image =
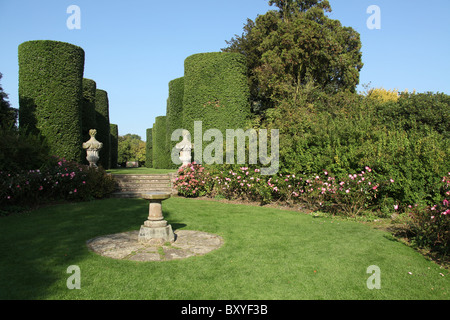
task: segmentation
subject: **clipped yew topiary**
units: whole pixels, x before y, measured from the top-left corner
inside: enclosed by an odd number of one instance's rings
[[[104,169],[110,169],[110,132],[109,109],[109,104],[108,95],[106,91],[101,89],[96,89],[96,105],[95,103],[96,114],[97,132],[96,139],[104,144],[100,151],[99,156],[100,156],[99,163]]]
[[[18,48],[19,74],[19,123],[22,128],[26,128],[33,134],[40,134],[47,139],[49,147],[49,154],[80,162],[83,155],[82,142],[82,85],[85,55],[83,48],[64,42],[45,40],[23,42]]]
[[[183,129],[183,108],[184,86],[184,77],[180,77],[169,82],[169,95],[167,103],[166,120],[167,131],[166,134],[166,144],[168,149],[169,157],[171,157],[171,153],[178,141],[172,141],[171,138],[173,132],[177,129]],[[170,168],[177,168],[180,166],[170,161]]]
[[[193,55],[186,58],[185,63],[183,107],[183,125],[185,129],[189,130],[194,141],[194,121],[202,121],[203,132],[209,129],[214,128],[219,129],[225,138],[225,130],[228,129],[246,128],[250,113],[249,90],[246,73],[245,57],[238,53],[216,52],[210,53],[202,53]]]
[[[118,163],[118,136],[119,138],[118,131],[118,125],[116,124],[110,124],[110,167],[112,168],[116,168]]]
[[[96,123],[96,112],[95,108],[96,90],[96,82],[90,79],[84,78],[82,82],[83,88],[83,94],[82,117],[82,128],[83,142],[90,140],[89,129],[96,129],[97,124]]]
[[[153,168],[158,169],[165,169],[170,168],[170,159],[166,145],[166,116],[160,116],[155,118],[155,122],[153,126],[152,133]]]
[[[146,131],[146,157],[145,166],[148,168],[153,168],[153,160],[152,141],[152,128],[148,128]]]

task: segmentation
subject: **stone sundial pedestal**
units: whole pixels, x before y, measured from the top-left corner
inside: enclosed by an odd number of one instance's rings
[[[162,212],[162,201],[170,198],[171,194],[162,192],[148,192],[146,193],[141,193],[140,197],[144,199],[149,200],[149,213],[148,218],[141,227],[139,232],[138,241],[141,243],[157,244],[161,245],[168,242],[175,242],[175,236],[171,226],[164,218]]]
[[[176,235],[173,231],[172,228],[163,217],[162,210],[162,202],[170,197],[171,193],[159,192],[153,192],[141,193],[140,197],[149,201],[149,213],[148,218],[141,227],[140,230],[136,230],[108,235],[100,236],[87,241],[87,245],[90,250],[105,257],[116,259],[147,262],[148,261],[165,261],[203,255],[221,247],[224,242],[222,237],[210,233],[190,230],[176,230]]]

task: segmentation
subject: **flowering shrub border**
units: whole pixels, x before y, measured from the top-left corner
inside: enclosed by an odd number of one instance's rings
[[[447,256],[450,254],[450,207],[449,202],[446,198],[442,203],[430,207],[424,208],[414,206],[410,210],[408,214],[410,218],[408,222],[409,231],[412,233],[411,237],[414,244],[419,247],[431,249],[433,251],[439,252]]]
[[[313,211],[319,210],[349,217],[356,217],[366,211],[372,211],[380,209],[379,214],[386,216],[395,212],[407,212],[409,219],[408,226],[414,243],[421,247],[426,247],[448,256],[449,250],[450,208],[450,173],[442,179],[440,188],[443,201],[439,204],[429,207],[407,205],[401,204],[396,200],[388,197],[389,191],[395,183],[393,178],[386,179],[367,166],[358,173],[347,174],[342,176],[335,176],[326,171],[314,175],[281,173],[274,176],[261,176],[260,169],[243,166],[227,165],[207,169],[197,164],[191,164],[181,167],[178,171],[179,175],[175,182],[179,195],[189,197],[194,197],[206,195],[212,197],[219,195],[231,200],[246,200],[255,201],[265,204],[273,202],[283,202],[291,204],[300,204]],[[387,204],[388,208],[381,208]]]
[[[375,206],[380,188],[386,185],[394,183],[392,179],[388,181],[377,181],[377,177],[369,166],[357,174],[349,174],[340,178],[332,175],[325,171],[315,175],[281,173],[269,177],[260,175],[260,170],[247,167],[240,167],[220,171],[216,173],[211,173],[211,178],[214,182],[216,192],[229,199],[243,199],[255,201],[259,201],[264,204],[276,201],[284,201],[288,203],[301,203],[311,210],[319,209],[335,213],[342,212],[349,216],[355,216],[365,210]]]
[[[410,219],[408,222],[409,231],[413,234],[411,236],[413,243],[419,247],[424,247],[440,253],[447,257],[450,253],[450,171],[448,175],[443,177],[441,181],[440,190],[441,195],[443,198],[442,202],[429,207],[413,206],[408,206],[407,212]]]
[[[0,206],[3,208],[10,206],[35,205],[52,201],[63,200],[79,201],[88,200],[94,198],[101,198],[114,191],[115,185],[113,178],[100,168],[95,169],[85,165],[81,165],[75,162],[63,159],[53,158],[50,164],[40,170],[32,170],[16,173],[0,172]]]

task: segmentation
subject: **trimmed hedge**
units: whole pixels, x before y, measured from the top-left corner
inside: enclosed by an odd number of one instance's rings
[[[99,154],[99,164],[105,169],[110,169],[110,132],[109,109],[109,104],[108,95],[106,91],[101,89],[96,89],[96,104],[95,106],[96,112],[97,132],[96,139],[104,144]]]
[[[118,125],[116,124],[110,124],[110,167],[112,168],[116,168],[118,163],[118,136],[119,138],[118,131]]]
[[[169,164],[170,159],[168,153],[166,145],[166,116],[158,116],[155,120],[152,131],[152,142],[153,148],[152,146],[153,156],[153,168],[158,169],[165,169],[170,168],[170,162]]]
[[[145,166],[148,168],[153,168],[153,154],[152,145],[153,147],[152,140],[152,128],[148,128],[146,131],[146,157]]]
[[[42,134],[49,142],[49,154],[80,162],[83,154],[82,143],[82,84],[85,55],[83,48],[64,42],[45,40],[23,42],[18,48],[19,74],[19,122],[21,127],[26,128],[33,134]]]
[[[168,149],[169,157],[170,157],[173,147],[179,142],[175,141],[171,141],[171,136],[174,130],[183,128],[183,108],[184,86],[184,77],[180,77],[169,82],[169,96],[167,105],[166,118],[167,133],[166,134],[166,144]],[[180,166],[175,164],[169,158],[170,162],[170,168],[177,168]]]
[[[83,88],[83,95],[82,118],[82,130],[83,142],[90,140],[89,130],[96,129],[97,124],[96,123],[95,99],[96,97],[96,82],[93,80],[84,78],[82,82]]]
[[[246,73],[245,57],[238,53],[216,52],[210,53],[202,53],[189,56],[185,61],[184,88],[183,111],[183,124],[185,128],[190,131],[193,141],[194,139],[194,121],[202,121],[203,134],[206,130],[213,128],[219,129],[225,138],[225,129],[247,128],[247,122],[251,115],[251,111],[249,99],[250,97]]]

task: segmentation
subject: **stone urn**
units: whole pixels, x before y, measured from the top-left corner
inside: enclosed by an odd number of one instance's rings
[[[94,128],[89,131],[90,136],[90,140],[86,141],[88,142],[83,143],[83,148],[86,149],[87,155],[86,159],[89,163],[89,166],[92,167],[97,168],[97,163],[100,157],[99,156],[99,151],[102,147],[104,145],[100,142],[96,140],[95,136],[97,132]]]

